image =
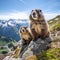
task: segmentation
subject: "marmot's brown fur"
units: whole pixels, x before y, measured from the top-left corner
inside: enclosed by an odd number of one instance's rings
[[[34,11],[33,9],[29,17],[30,19],[30,28],[32,32],[35,37],[36,38],[41,37],[39,38],[44,38],[48,36],[49,36],[49,31],[47,23],[45,20],[44,16],[42,12],[43,11],[39,9],[35,9]]]
[[[31,32],[27,27],[23,26],[22,26],[19,31],[20,31],[20,33],[21,39],[25,42],[22,44],[26,43],[24,44],[29,44],[30,42],[33,38],[33,36]],[[19,44],[15,50],[14,49],[14,54],[12,55],[13,57],[18,58],[19,55],[22,49],[22,48]]]
[[[22,39],[23,40],[27,43],[29,43],[32,39],[33,41],[33,36],[31,32],[32,31],[28,31],[30,30],[26,27],[21,27],[20,30],[20,35]]]

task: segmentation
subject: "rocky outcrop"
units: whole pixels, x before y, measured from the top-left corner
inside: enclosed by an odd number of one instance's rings
[[[39,57],[40,53],[41,53],[45,51],[50,48],[51,38],[49,38],[43,39],[43,40],[39,38],[40,39],[38,39],[35,41],[31,41],[30,44],[29,44],[27,49],[22,56],[23,60],[28,57],[32,55],[38,55]]]
[[[60,48],[60,31],[57,31],[57,33],[56,31],[54,35],[54,33],[52,34],[51,35],[52,40],[51,47],[52,48]]]
[[[7,56],[2,60],[20,60],[20,58],[15,58],[8,56]]]
[[[8,59],[11,60],[12,59],[12,60],[16,60],[17,59],[18,60],[20,59],[20,60],[26,60],[26,59],[29,59],[32,56],[33,58],[37,59],[35,56],[39,56],[41,52],[41,53],[45,51],[50,48],[51,38],[49,37],[44,39],[40,39],[39,37],[37,40],[34,41],[31,41],[29,45],[24,48],[23,51],[21,51],[19,58],[16,58],[16,59],[12,57],[10,57],[10,56],[8,57],[8,56],[6,58],[4,58],[4,60],[8,60]],[[36,55],[34,56],[34,55]]]

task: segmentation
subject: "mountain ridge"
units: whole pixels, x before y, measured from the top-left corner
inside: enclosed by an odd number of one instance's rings
[[[58,15],[52,19],[48,21],[49,27],[51,31],[54,31],[58,29],[60,30],[60,15]]]

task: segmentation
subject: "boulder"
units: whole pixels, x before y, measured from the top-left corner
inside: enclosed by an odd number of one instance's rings
[[[40,38],[35,41],[31,41],[27,48],[27,49],[22,55],[23,60],[27,59],[25,58],[32,56],[30,55],[34,56],[34,55],[38,56],[43,52],[49,49],[51,45],[51,38],[50,37],[45,39],[40,39]]]

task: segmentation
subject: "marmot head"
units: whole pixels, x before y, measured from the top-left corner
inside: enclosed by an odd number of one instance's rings
[[[27,31],[27,27],[24,26],[20,28],[20,33],[22,34],[26,34],[28,30]]]
[[[36,20],[34,21],[39,20],[44,20],[44,16],[42,10],[38,9],[34,9],[36,10],[32,10],[29,18],[31,19],[29,20]]]
[[[22,40],[23,40],[27,42],[31,41],[33,39],[31,34],[28,28],[26,27],[21,27],[20,29],[20,33]]]

